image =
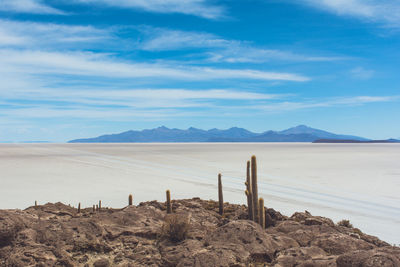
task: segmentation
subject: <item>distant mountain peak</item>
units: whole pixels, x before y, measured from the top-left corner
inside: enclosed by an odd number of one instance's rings
[[[193,127],[191,127],[186,130],[192,131],[196,131],[200,130],[200,129]]]
[[[345,135],[340,135],[309,127],[305,125],[300,125],[281,131],[274,131],[270,130],[262,133],[255,133],[239,127],[232,127],[228,129],[222,130],[214,128],[206,131],[198,128],[191,127],[186,130],[178,129],[170,129],[165,126],[161,126],[157,128],[140,131],[129,131],[117,134],[104,135],[94,138],[72,140],[71,143],[85,143],[102,142],[106,143],[137,142],[149,143],[150,142],[312,142],[319,139],[350,140],[358,140],[363,141],[367,139],[361,137]]]
[[[302,125],[298,125],[292,128],[299,129],[314,129],[306,125],[300,124]]]
[[[155,129],[160,130],[168,130],[170,129],[165,126],[161,126]]]

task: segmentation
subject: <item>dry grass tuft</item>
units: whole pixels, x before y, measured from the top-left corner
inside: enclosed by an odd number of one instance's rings
[[[339,226],[341,226],[349,228],[353,228],[353,225],[349,222],[351,221],[347,220],[344,219],[340,221],[336,224]]]
[[[165,221],[162,227],[161,232],[161,238],[167,239],[173,242],[179,242],[184,240],[187,238],[189,229],[190,229],[190,219],[191,218],[186,215],[180,214],[170,214],[165,217]]]

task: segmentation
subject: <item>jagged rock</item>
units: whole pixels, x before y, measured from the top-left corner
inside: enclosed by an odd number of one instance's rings
[[[257,224],[247,219],[247,209],[244,205],[224,204],[225,215],[218,215],[218,202],[195,199],[176,200],[172,202],[174,213],[185,219],[187,225],[185,239],[178,241],[172,241],[162,231],[166,217],[165,204],[155,201],[141,203],[137,206],[131,206],[121,209],[104,208],[100,211],[93,212],[91,208],[82,208],[79,214],[75,208],[59,203],[33,207],[23,210],[0,210],[0,266],[22,266],[76,266],[99,267],[114,266],[118,267],[173,266],[230,266],[274,266],[278,267],[297,266],[400,266],[400,249],[389,245],[375,237],[367,235],[355,228],[336,225],[329,219],[312,215],[308,212],[295,213],[292,217],[286,217],[271,208],[266,209],[267,229],[263,229]]]
[[[110,264],[109,260],[105,258],[102,258],[97,260],[93,263],[93,267],[109,267],[110,265]]]
[[[349,267],[353,266],[368,267],[380,266],[387,267],[396,267],[400,266],[400,248],[390,247],[386,247],[382,248],[374,249],[365,251],[365,250],[354,251],[346,253],[338,257],[337,261],[338,267]]]

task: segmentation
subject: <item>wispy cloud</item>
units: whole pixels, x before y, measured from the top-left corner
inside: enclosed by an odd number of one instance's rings
[[[45,14],[49,14],[60,15],[66,14],[63,11],[59,10],[45,4],[40,0],[1,0],[0,3],[0,11],[14,12],[19,13]]]
[[[145,78],[156,77],[160,79],[191,80],[196,81],[222,79],[240,79],[263,80],[290,81],[302,82],[310,80],[310,78],[300,74],[270,71],[265,71],[249,69],[228,69],[224,68],[192,66],[184,60],[178,63],[142,63],[123,59],[110,53],[92,52],[76,52],[75,50],[81,51],[86,47],[101,49],[99,42],[103,45],[107,43],[109,48],[121,42],[115,29],[100,29],[90,26],[63,25],[50,23],[21,22],[6,20],[0,20],[0,66],[10,74],[20,73],[22,75],[32,74],[37,75],[66,75],[103,77],[110,78]],[[156,49],[159,45],[155,39],[153,44],[143,44],[141,49]],[[203,38],[215,43],[211,38]],[[171,48],[179,45],[171,43]],[[200,38],[194,37],[193,43]],[[190,33],[186,38],[191,38]],[[227,41],[220,40],[225,44]],[[217,44],[211,46],[218,46]]]
[[[375,73],[375,71],[373,70],[366,69],[362,67],[358,67],[351,70],[350,73],[353,78],[363,80],[367,80],[373,77]]]
[[[166,79],[191,80],[238,79],[267,80],[293,81],[300,82],[311,80],[308,77],[296,74],[290,73],[271,72],[248,69],[226,69],[207,67],[176,66],[156,63],[150,64],[139,63],[127,61],[122,61],[106,54],[77,52],[64,53],[54,52],[32,51],[24,50],[24,51],[4,49],[0,51],[0,66],[10,72],[16,72],[32,74],[52,74],[77,75],[116,78],[145,78],[154,77]]]
[[[374,103],[396,102],[400,100],[400,96],[369,96],[335,97],[309,101],[286,101],[287,96],[272,96],[247,92],[224,90],[208,90],[201,92],[184,89],[165,90],[155,89],[145,90],[128,90],[119,97],[109,98],[112,92],[96,91],[92,94],[75,92],[59,91],[55,101],[38,101],[33,98],[29,104],[19,105],[10,101],[8,108],[0,110],[0,114],[5,118],[12,118],[16,120],[35,118],[68,118],[109,120],[130,121],[139,119],[143,121],[151,120],[170,119],[177,117],[186,117],[211,116],[215,117],[224,116],[239,116],[260,115],[266,113],[279,113],[305,109],[313,109],[359,106]],[[226,105],[222,102],[214,102],[219,99],[230,100],[237,100],[241,97],[241,101]],[[172,92],[178,96],[169,97]],[[51,94],[46,99],[52,99]],[[99,93],[97,97],[92,96]],[[124,94],[127,98],[123,99]]]
[[[254,106],[255,109],[259,109],[270,112],[278,112],[299,110],[303,109],[324,108],[332,107],[349,106],[358,106],[372,103],[391,102],[396,102],[400,100],[400,95],[395,95],[393,96],[363,96],[341,97],[334,97],[316,100],[294,101],[283,101],[264,105],[260,105]]]
[[[177,13],[202,17],[208,19],[217,19],[223,17],[225,12],[224,8],[220,6],[209,3],[209,1],[205,0],[76,0],[73,2],[77,2],[89,4],[102,4],[114,7],[127,8],[132,8],[146,11],[150,12],[163,13]]]
[[[203,49],[203,52],[209,61],[216,62],[243,63],[261,63],[276,60],[314,62],[343,60],[345,57],[311,56],[275,49],[269,49],[257,47],[250,42],[234,40],[228,40],[218,36],[209,33],[184,31],[149,27],[142,27],[141,30],[145,35],[146,39],[140,44],[141,49],[149,51],[160,51],[194,49]]]
[[[37,22],[5,20],[0,19],[0,46],[10,47],[27,48],[31,49],[35,48],[46,49],[53,49],[74,48],[78,46],[81,49],[90,44],[101,41],[103,44],[109,39],[114,38],[111,30],[96,28],[92,26],[82,26],[66,25],[50,23],[39,23]]]
[[[373,22],[378,22],[383,23],[389,26],[398,27],[400,26],[400,2],[397,0],[303,0],[301,1],[317,8],[323,9],[340,15],[351,16],[359,18],[365,20]]]
[[[287,97],[287,95],[270,94],[250,92],[230,89],[208,89],[204,90],[172,89],[168,88],[148,89],[132,89],[118,90],[110,88],[104,89],[98,89],[89,86],[88,88],[78,87],[65,87],[54,89],[27,89],[24,87],[17,88],[15,86],[13,91],[0,91],[1,100],[0,105],[11,105],[15,107],[22,107],[29,103],[33,104],[39,102],[45,105],[53,105],[59,103],[69,103],[75,105],[102,106],[113,107],[152,108],[178,108],[201,107],[209,106],[215,101],[220,102],[224,100],[241,101],[252,101],[276,99]],[[24,99],[25,105],[17,104],[15,100]]]

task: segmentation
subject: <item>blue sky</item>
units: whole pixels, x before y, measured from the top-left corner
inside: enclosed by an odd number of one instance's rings
[[[394,0],[200,0],[0,0],[0,141],[45,140],[55,142],[135,129],[155,128],[162,125],[179,128],[197,127],[205,129],[216,128],[243,127],[253,131],[279,130],[302,124],[339,133],[360,135],[371,138],[400,138],[400,49],[400,1]]]

